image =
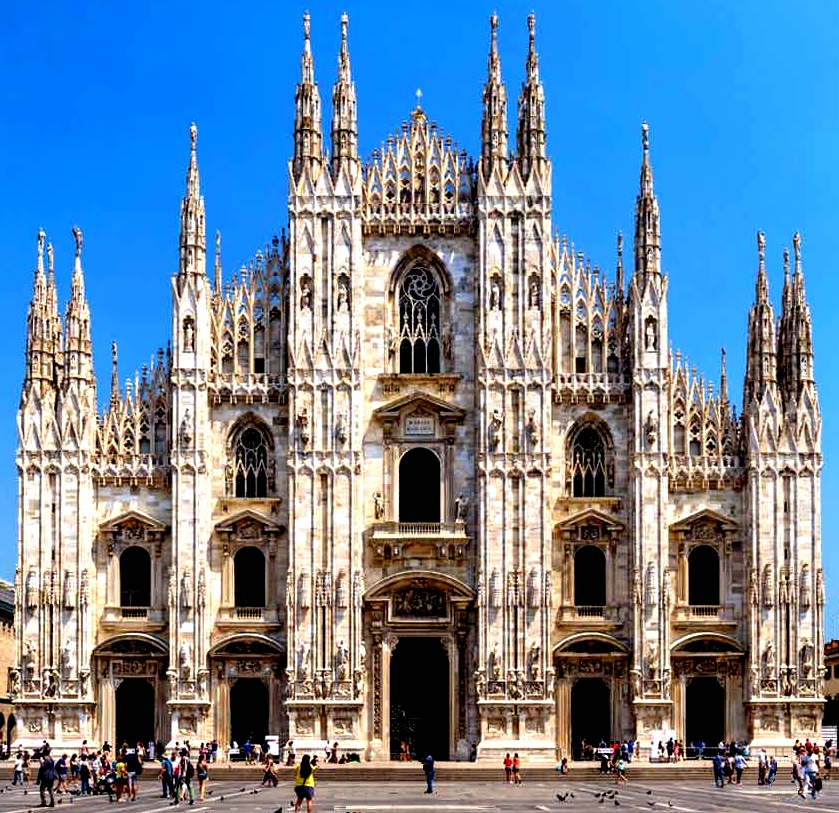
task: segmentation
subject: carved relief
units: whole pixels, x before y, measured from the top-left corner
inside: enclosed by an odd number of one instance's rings
[[[393,594],[393,616],[410,617],[433,618],[446,617],[446,595],[444,591],[431,588],[422,588],[409,587],[396,590]]]

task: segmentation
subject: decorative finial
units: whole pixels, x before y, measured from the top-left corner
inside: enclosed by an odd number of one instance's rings
[[[45,237],[45,232],[43,229],[39,229],[37,237],[37,266],[40,271],[43,271],[43,260]]]
[[[46,248],[47,256],[48,270],[51,275],[54,273],[54,255],[52,243],[48,243]]]
[[[617,251],[620,258],[622,255],[623,245],[623,241],[622,232],[619,230],[617,238]]]
[[[530,40],[531,44],[535,41],[535,13],[531,11],[527,18],[527,22],[529,33]]]
[[[498,27],[498,15],[494,10],[490,18],[491,28],[491,32],[494,39],[496,35]]]
[[[303,21],[304,39],[308,42],[310,38],[310,16],[308,11],[305,11],[303,15]]]
[[[760,264],[763,265],[765,256],[765,234],[761,231],[757,231],[757,241],[759,260]]]
[[[194,121],[190,126],[190,132],[191,150],[194,152],[197,146],[197,127]]]
[[[348,35],[348,16],[347,12],[343,12],[341,16],[341,26],[342,48],[346,47]]]
[[[81,229],[77,226],[72,227],[72,233],[74,237],[75,243],[75,256],[78,260],[81,256],[83,241],[83,235]]]
[[[649,126],[645,120],[642,124],[642,147],[645,154],[649,151]]]
[[[216,256],[220,255],[221,249],[221,235],[218,229],[215,236],[215,244]]]
[[[783,263],[785,280],[789,278],[789,264],[790,256],[788,248],[784,248],[783,253]]]
[[[801,239],[800,234],[797,230],[793,237],[793,246],[795,258],[795,264],[796,270],[799,270],[801,261]]]

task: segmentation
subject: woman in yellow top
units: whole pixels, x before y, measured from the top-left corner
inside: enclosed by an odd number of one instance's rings
[[[296,769],[295,776],[295,788],[296,802],[294,807],[295,813],[299,813],[301,804],[305,799],[307,808],[307,813],[311,813],[313,809],[313,803],[315,788],[315,781],[314,772],[316,767],[317,757],[310,761],[309,755],[304,755]]]

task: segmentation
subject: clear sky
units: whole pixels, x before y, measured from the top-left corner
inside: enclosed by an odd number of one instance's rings
[[[662,213],[663,263],[670,275],[670,338],[709,379],[718,380],[720,347],[727,347],[731,398],[741,400],[747,312],[754,295],[757,229],[765,230],[771,296],[779,308],[783,248],[800,229],[807,291],[813,314],[816,371],[824,420],[823,540],[831,634],[839,606],[839,473],[832,464],[839,445],[839,364],[833,351],[839,229],[839,7],[835,0],[640,1],[570,0],[427,3],[307,2],[107,2],[48,0],[37,4],[5,2],[0,9],[0,254],[3,266],[0,360],[7,374],[0,401],[0,577],[14,573],[16,529],[15,417],[24,367],[23,350],[39,226],[54,244],[62,313],[69,291],[75,223],[84,230],[84,267],[91,312],[100,403],[109,393],[111,339],[119,344],[120,376],[125,379],[167,341],[170,328],[170,277],[177,264],[178,213],[188,155],[188,125],[195,119],[208,234],[222,232],[226,278],[286,225],[286,172],[292,144],[294,86],[299,74],[302,11],[311,12],[313,48],[328,141],[331,89],[336,72],[341,10],[350,14],[350,50],[358,97],[360,149],[365,157],[408,117],[418,86],[428,115],[473,155],[477,153],[491,11],[500,16],[499,41],[512,133],[527,44],[526,14],[535,9],[554,183],[554,225],[611,275],[617,231],[630,237],[640,155],[640,122],[649,121],[655,182]]]

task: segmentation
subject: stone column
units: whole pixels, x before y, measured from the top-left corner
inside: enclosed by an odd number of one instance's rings
[[[566,757],[570,759],[571,755],[570,708],[570,700],[571,688],[569,679],[558,679],[556,685],[557,721],[557,743],[561,757]]]

